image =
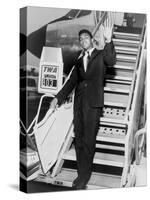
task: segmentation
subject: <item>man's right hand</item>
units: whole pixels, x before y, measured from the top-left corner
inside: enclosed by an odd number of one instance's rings
[[[59,99],[55,98],[51,101],[50,106],[50,110],[51,108],[54,112],[55,110],[55,108],[56,110],[58,106],[57,102],[58,104],[58,100]]]

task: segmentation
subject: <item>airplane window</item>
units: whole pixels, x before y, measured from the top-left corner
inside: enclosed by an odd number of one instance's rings
[[[90,10],[82,10],[77,17],[77,18],[85,16],[91,14],[92,11]]]
[[[77,14],[79,11],[80,10],[74,9],[70,10],[66,15],[67,18],[74,18]]]

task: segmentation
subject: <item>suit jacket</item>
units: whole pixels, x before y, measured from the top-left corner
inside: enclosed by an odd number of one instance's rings
[[[74,107],[75,108],[77,108],[79,100],[82,94],[83,95],[84,95],[86,101],[88,101],[89,105],[93,107],[103,107],[104,103],[104,80],[105,70],[106,66],[112,66],[115,64],[116,60],[116,54],[114,48],[113,42],[109,42],[111,43],[106,43],[106,44],[103,50],[100,50],[94,49],[89,60],[86,72],[84,71],[83,60],[83,56],[78,59],[72,72],[70,77],[66,83],[56,96],[58,100],[58,104],[61,104],[67,97],[71,91],[75,88]]]

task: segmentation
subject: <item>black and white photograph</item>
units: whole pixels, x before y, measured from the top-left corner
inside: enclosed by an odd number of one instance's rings
[[[20,190],[26,193],[89,190],[97,190],[115,188],[119,188],[140,187],[147,186],[147,131],[146,127],[147,123],[147,14],[131,12],[108,11],[71,8],[62,8],[27,6],[20,9],[20,50],[19,54],[20,60],[20,118],[19,122],[20,126],[20,150],[19,154]]]

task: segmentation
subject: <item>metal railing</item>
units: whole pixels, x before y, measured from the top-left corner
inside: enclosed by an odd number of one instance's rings
[[[128,117],[130,116],[127,116],[131,107],[133,100],[134,92],[133,92],[135,88],[136,82],[136,75],[140,60],[141,51],[142,47],[143,39],[144,41],[145,31],[146,25],[146,21],[144,21],[144,25],[143,26],[141,35],[140,42],[138,49],[138,52],[136,60],[135,68],[132,81],[131,87],[130,91],[129,100],[126,110],[126,116]],[[128,118],[127,119],[128,121]]]
[[[146,141],[146,130],[147,132],[146,127],[146,123],[144,128],[142,128],[136,132],[135,137],[135,153],[136,165],[139,165],[140,163],[141,158],[142,154],[144,151],[144,149]]]
[[[104,22],[107,17],[107,12],[104,12],[100,20],[96,26],[92,33],[93,37],[94,37],[96,33],[99,29],[102,24],[103,22],[104,24]]]

